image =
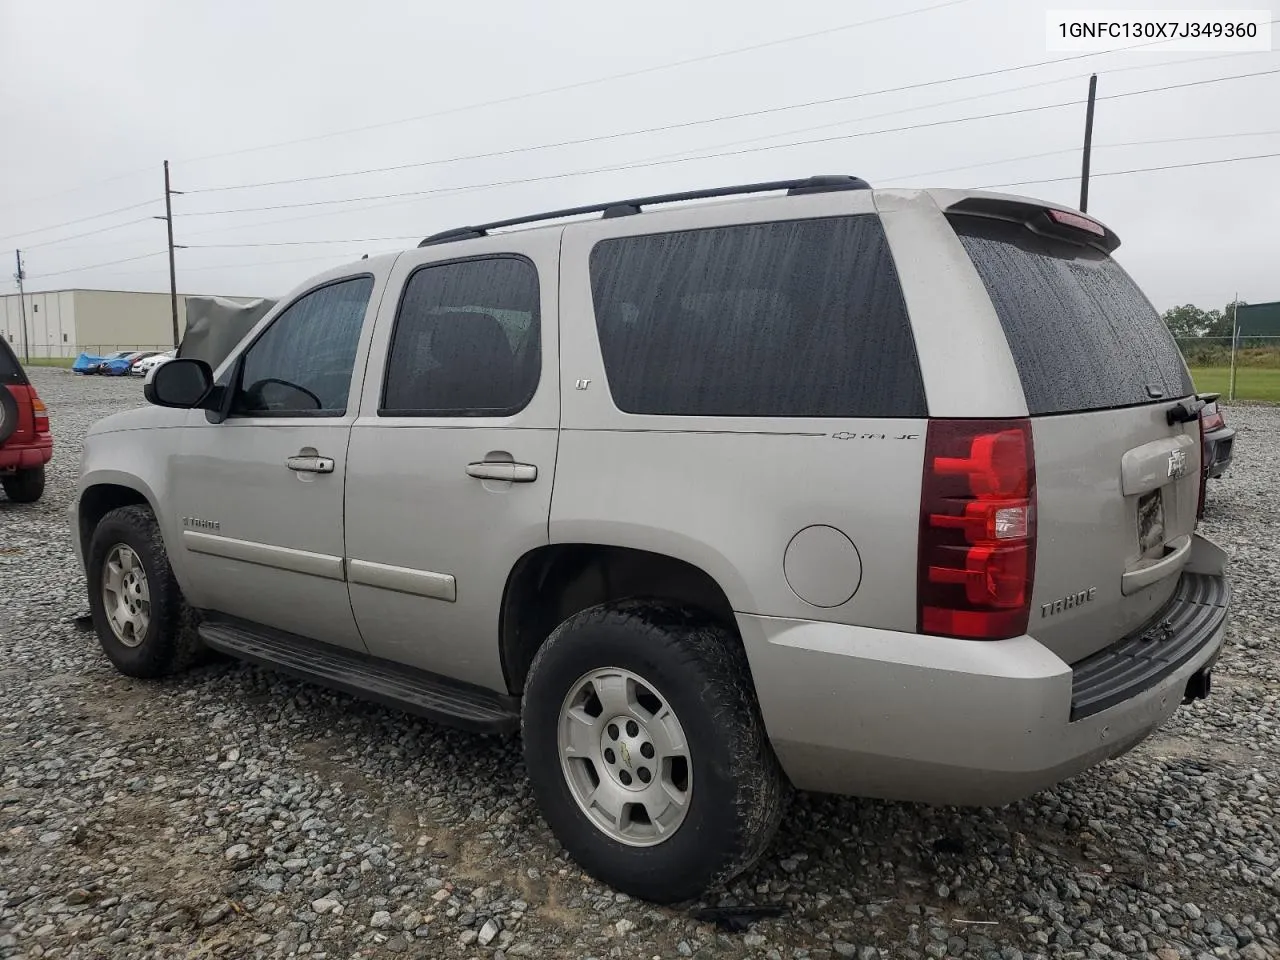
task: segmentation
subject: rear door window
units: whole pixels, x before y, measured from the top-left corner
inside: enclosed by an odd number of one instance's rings
[[[904,299],[881,223],[873,214],[847,217],[752,224],[602,240],[589,257],[593,300],[608,385],[617,407],[627,413],[693,416],[829,417],[925,417],[925,397]]]
[[[497,256],[420,267],[409,278],[396,316],[379,416],[511,416],[523,409],[537,391],[541,367],[538,269],[524,257]]]
[[[1019,224],[972,216],[953,216],[952,223],[984,283],[1003,328],[1022,383],[1030,415],[1039,415],[1124,407],[1187,396],[1195,392],[1177,345],[1155,309],[1128,274],[1107,254],[1093,248],[1039,235]]]
[[[23,385],[28,382],[15,354],[5,341],[0,339],[0,385]]]

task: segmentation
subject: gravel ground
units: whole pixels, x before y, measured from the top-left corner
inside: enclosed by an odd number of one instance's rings
[[[1126,757],[1022,803],[1000,809],[957,810],[814,796],[797,798],[766,861],[714,902],[783,905],[787,914],[732,933],[692,919],[689,910],[653,909],[600,886],[569,863],[534,809],[516,742],[466,735],[230,662],[214,663],[178,680],[150,684],[118,676],[71,619],[87,609],[64,519],[84,431],[96,418],[140,402],[140,384],[36,369],[31,378],[49,405],[58,445],[46,498],[34,507],[0,503],[0,957],[547,957],[992,958],[1049,957],[1280,958],[1280,657],[1275,644],[1280,602],[1274,491],[1280,486],[1280,409],[1229,408],[1239,438],[1233,475],[1213,484],[1208,532],[1232,553],[1237,607],[1211,699],[1182,709],[1168,727]]]

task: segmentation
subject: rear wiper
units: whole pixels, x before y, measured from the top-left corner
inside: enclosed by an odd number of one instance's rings
[[[1198,398],[1188,400],[1182,400],[1166,411],[1167,421],[1169,425],[1192,422],[1198,419],[1201,411],[1205,405],[1205,401]]]

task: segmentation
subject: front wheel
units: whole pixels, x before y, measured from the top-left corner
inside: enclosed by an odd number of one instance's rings
[[[152,678],[180,672],[195,662],[202,648],[196,633],[196,617],[183,598],[168,561],[159,527],[149,507],[128,505],[108,512],[94,529],[89,546],[86,568],[90,609],[94,626],[104,652],[121,673],[138,678]]]
[[[780,820],[785,782],[763,728],[744,654],[736,637],[710,621],[668,605],[629,601],[587,609],[562,623],[542,647],[530,668],[522,715],[525,760],[542,812],[561,843],[587,871],[625,893],[655,902],[670,903],[690,899],[746,869],[764,852]]]
[[[46,468],[42,465],[37,467],[17,470],[12,474],[0,478],[0,484],[11,501],[23,503],[30,503],[38,501],[45,490]]]

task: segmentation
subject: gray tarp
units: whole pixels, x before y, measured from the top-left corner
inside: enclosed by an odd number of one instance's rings
[[[178,357],[206,360],[214,370],[256,323],[278,302],[274,299],[258,299],[242,303],[213,296],[186,296],[186,329],[177,353]]]

